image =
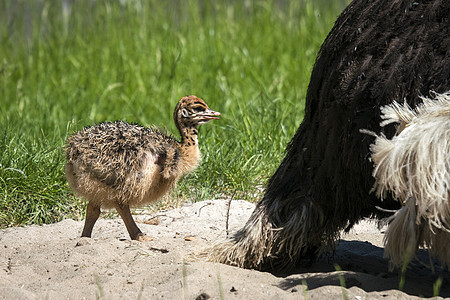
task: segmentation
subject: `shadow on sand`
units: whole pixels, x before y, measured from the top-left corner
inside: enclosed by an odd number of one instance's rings
[[[375,246],[368,242],[340,240],[334,252],[321,256],[323,257],[309,266],[299,268],[289,274],[275,274],[286,278],[280,283],[279,287],[284,290],[288,290],[300,285],[307,285],[309,291],[324,286],[341,286],[340,279],[344,279],[346,288],[350,288],[356,286],[367,292],[381,292],[391,290],[398,290],[401,277],[401,270],[395,270],[389,273],[389,263],[387,259],[383,258],[383,248]],[[434,275],[430,268],[424,265],[430,265],[430,260],[427,252],[421,249],[417,254],[416,258],[409,264],[404,276],[404,285],[402,291],[407,294],[422,297],[433,297],[433,286],[440,277],[443,280],[439,290],[439,296],[444,297],[450,297],[450,272],[440,266],[439,262],[433,261],[435,271]],[[335,265],[336,265],[344,272],[337,272]]]

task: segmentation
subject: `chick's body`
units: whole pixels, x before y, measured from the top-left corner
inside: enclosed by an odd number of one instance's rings
[[[87,210],[85,226],[82,236],[90,236],[92,228],[100,213],[100,208],[116,208],[124,221],[132,239],[139,239],[142,234],[132,219],[128,207],[139,206],[156,200],[168,192],[182,175],[196,168],[200,160],[200,153],[198,147],[197,126],[217,118],[221,114],[210,110],[204,101],[194,96],[188,96],[181,99],[174,112],[174,119],[181,136],[181,142],[155,128],[148,128],[135,124],[130,124],[123,121],[107,122],[85,128],[72,136],[68,139],[66,153],[67,157],[66,170],[66,176],[70,185],[76,194],[89,202]]]
[[[158,130],[127,123],[120,121],[112,123],[103,123],[85,129],[70,138],[68,144],[66,174],[71,186],[78,195],[95,202],[99,207],[112,208],[115,202],[136,206],[156,200],[168,191],[181,174],[180,170],[183,166],[180,161],[180,147],[174,138],[163,134]]]

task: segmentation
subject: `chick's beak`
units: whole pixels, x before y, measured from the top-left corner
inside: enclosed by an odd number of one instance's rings
[[[208,108],[208,109],[203,112],[196,117],[197,120],[199,125],[207,123],[212,120],[214,120],[219,119],[220,113],[212,110]]]
[[[220,112],[217,112],[210,109],[206,110],[204,115],[204,119],[208,120],[212,120],[219,119],[220,114],[221,116]]]

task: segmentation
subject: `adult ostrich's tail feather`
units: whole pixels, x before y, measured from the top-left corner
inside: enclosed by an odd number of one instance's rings
[[[450,266],[450,204],[450,91],[443,94],[435,94],[435,99],[422,98],[423,102],[414,109],[410,108],[407,104],[401,105],[395,102],[382,108],[382,126],[395,122],[400,124],[397,131],[397,135],[390,140],[382,135],[376,138],[375,143],[371,146],[372,158],[375,164],[373,175],[376,180],[374,190],[379,197],[383,197],[389,192],[404,206],[389,219],[390,223],[385,236],[385,255],[390,258],[393,265],[398,266],[411,260],[420,245],[430,249],[431,253],[439,258],[443,264]]]

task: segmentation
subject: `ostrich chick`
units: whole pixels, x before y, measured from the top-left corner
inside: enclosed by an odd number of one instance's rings
[[[68,138],[66,152],[67,157],[66,168],[66,177],[75,194],[88,201],[85,224],[82,233],[82,237],[91,237],[92,229],[100,214],[100,208],[115,208],[123,220],[130,235],[131,239],[143,241],[150,240],[138,227],[131,216],[130,207],[142,205],[156,200],[168,192],[180,177],[190,171],[194,170],[200,161],[200,154],[198,146],[197,128],[200,125],[219,118],[220,113],[210,109],[202,99],[192,95],[184,97],[178,102],[174,112],[174,120],[181,137],[181,142],[154,128],[146,128],[141,126],[120,121],[103,123],[85,128]]]

